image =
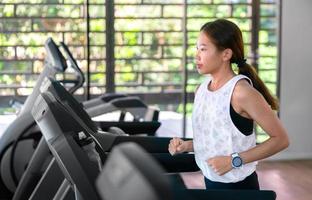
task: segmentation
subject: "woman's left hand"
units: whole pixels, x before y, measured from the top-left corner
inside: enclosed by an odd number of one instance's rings
[[[208,165],[219,175],[221,176],[228,172],[232,169],[232,163],[231,165],[232,160],[231,156],[216,156],[218,157],[214,157],[207,160]]]

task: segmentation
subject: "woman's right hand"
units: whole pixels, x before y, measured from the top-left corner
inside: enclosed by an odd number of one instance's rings
[[[180,153],[186,152],[188,148],[187,141],[185,141],[179,138],[173,137],[175,138],[171,139],[168,147],[168,150],[171,155],[174,155]]]

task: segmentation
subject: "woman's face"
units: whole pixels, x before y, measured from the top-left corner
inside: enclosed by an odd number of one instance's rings
[[[200,74],[211,74],[221,66],[223,62],[222,58],[222,54],[212,42],[210,38],[203,32],[200,32],[197,43],[197,50],[195,58],[197,69]]]

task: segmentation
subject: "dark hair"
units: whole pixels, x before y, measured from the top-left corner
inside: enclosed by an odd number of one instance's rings
[[[254,67],[250,66],[246,61],[244,57],[244,46],[243,41],[242,34],[240,30],[237,25],[230,21],[223,19],[219,19],[214,21],[206,23],[201,27],[200,31],[206,34],[210,38],[217,48],[217,49],[221,51],[227,49],[231,49],[233,53],[232,57],[230,61],[232,63],[236,63],[238,67],[238,73],[246,76],[251,79],[254,87],[256,89],[262,94],[272,109],[277,110],[278,108],[278,103],[276,98],[272,96],[268,89],[263,82],[259,77]]]

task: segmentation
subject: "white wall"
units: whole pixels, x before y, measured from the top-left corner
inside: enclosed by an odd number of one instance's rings
[[[312,158],[312,11],[312,0],[281,0],[282,4],[281,55],[281,113],[281,119],[289,134],[290,140],[290,145],[287,150],[273,157],[273,158],[286,159],[293,159]]]

